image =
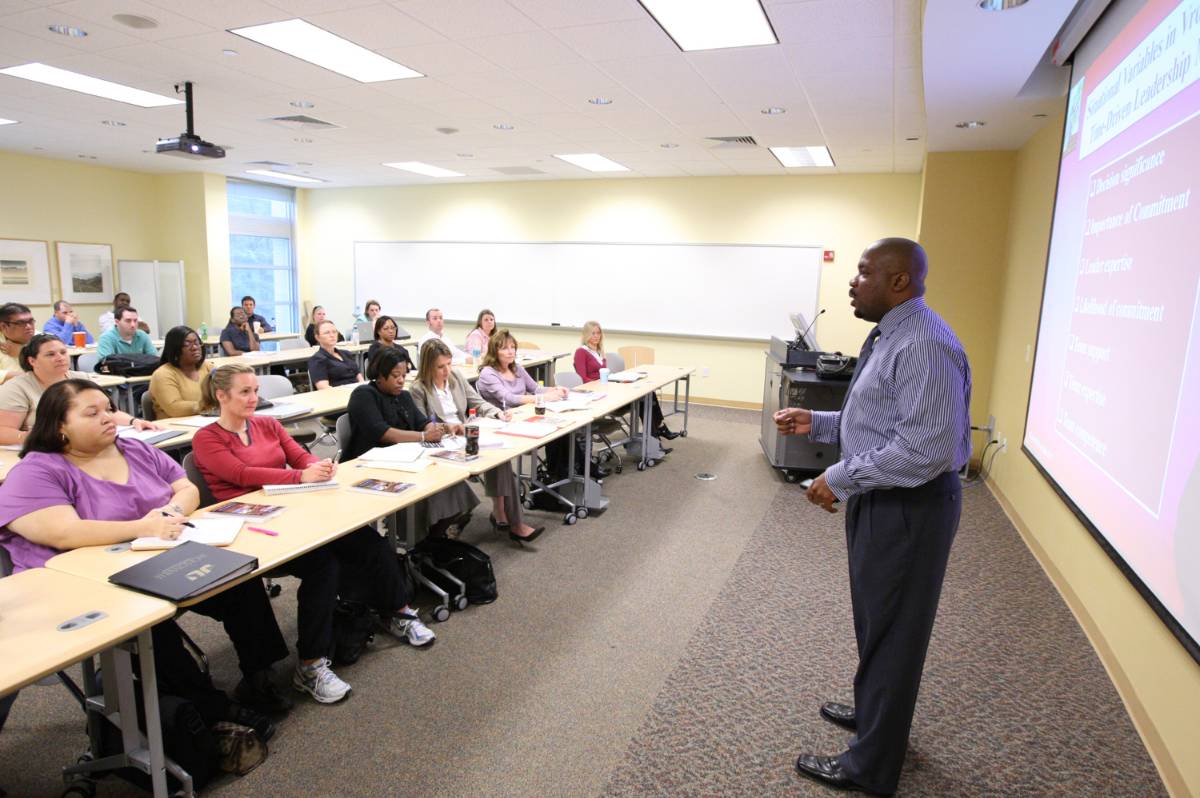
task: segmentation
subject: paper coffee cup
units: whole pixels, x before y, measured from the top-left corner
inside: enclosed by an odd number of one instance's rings
[[[601,368],[599,371],[599,378],[601,383],[607,383],[609,380],[610,370],[607,368]]]

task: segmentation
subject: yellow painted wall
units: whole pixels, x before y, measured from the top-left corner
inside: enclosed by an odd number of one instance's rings
[[[989,395],[992,390],[996,328],[999,317],[999,297],[1004,271],[1012,190],[1014,152],[949,152],[928,154],[923,180],[918,240],[927,251],[930,269],[926,299],[949,323],[962,341],[972,367],[973,386],[971,418],[978,425],[986,424]]]
[[[0,151],[0,172],[10,190],[0,195],[0,238],[48,241],[53,300],[60,298],[55,241],[102,243],[112,244],[114,283],[118,282],[116,263],[120,259],[185,261],[188,323],[197,327],[203,318],[220,327],[227,318],[230,292],[228,227],[224,176],[193,173],[156,175]],[[83,323],[96,335],[99,331],[98,317],[111,308],[110,302],[75,306]],[[31,307],[40,326],[52,313],[49,305]]]
[[[836,260],[822,277],[821,304],[829,309],[818,330],[822,347],[856,353],[870,327],[851,315],[845,289],[862,250],[875,239],[891,235],[915,236],[920,184],[919,175],[814,176],[596,180],[313,190],[300,191],[298,258],[302,298],[328,307],[332,318],[344,326],[352,310],[353,241],[362,240],[606,241],[815,245],[836,250]],[[606,342],[607,347],[636,342],[654,346],[660,361],[709,367],[711,377],[697,379],[692,391],[698,396],[753,403],[761,402],[764,344],[650,336],[626,336]],[[532,338],[544,347],[577,347],[577,333],[518,329],[519,338]],[[417,281],[431,306],[438,303],[439,287]],[[447,324],[453,336],[466,338],[467,325]],[[661,286],[664,301],[669,301],[670,286]],[[764,290],[787,290],[778,286],[764,286]]]
[[[6,191],[0,192],[0,238],[48,241],[53,300],[60,297],[55,241],[112,244],[114,280],[117,259],[151,259],[164,256],[159,253],[155,222],[159,218],[154,176],[146,174],[66,161],[38,158],[0,151],[0,171]],[[98,334],[98,317],[111,307],[111,298],[103,304],[76,305],[80,318],[93,334]],[[52,313],[49,304],[31,307],[40,327]],[[0,289],[0,302],[5,300]]]
[[[997,417],[999,434],[1008,437],[1008,450],[996,459],[989,482],[1034,553],[1071,608],[1101,658],[1172,795],[1200,795],[1200,669],[1020,450],[1032,368],[1026,350],[1035,343],[1049,237],[1062,119],[1048,125],[1015,156],[1012,209],[995,330],[995,353],[989,409]]]

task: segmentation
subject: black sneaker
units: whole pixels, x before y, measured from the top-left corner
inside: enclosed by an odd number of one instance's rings
[[[239,704],[231,702],[226,715],[226,720],[232,723],[252,729],[256,732],[263,743],[269,741],[276,731],[276,726],[267,716]]]
[[[239,704],[265,714],[280,714],[288,712],[293,706],[292,700],[275,686],[270,669],[265,669],[242,679],[235,689],[235,698]]]

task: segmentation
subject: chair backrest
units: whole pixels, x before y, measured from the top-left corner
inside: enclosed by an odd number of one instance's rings
[[[13,564],[10,556],[6,548],[0,545],[0,578],[1,578],[11,575],[13,568]]]
[[[148,421],[156,421],[157,417],[152,396],[149,390],[141,395],[141,409],[142,417]]]
[[[288,378],[281,375],[267,374],[258,376],[260,398],[272,399],[294,395],[294,386]]]
[[[605,359],[610,372],[617,372],[624,371],[626,368],[625,360],[620,354],[612,352],[607,352],[605,355]]]
[[[200,507],[208,506],[216,503],[216,500],[195,463],[193,451],[184,456],[182,465],[188,478],[198,489],[200,496]]]
[[[533,342],[527,341],[518,341],[517,346],[518,350],[540,350],[541,348],[538,344]]]
[[[641,346],[626,346],[618,348],[618,352],[630,369],[644,365],[655,363],[655,353],[653,347]]]
[[[94,372],[99,361],[99,355],[93,352],[80,355],[77,362],[79,371],[88,372]]]
[[[582,383],[582,379],[575,371],[555,371],[555,384],[560,387],[573,388],[580,386]]]
[[[300,349],[307,348],[310,346],[302,336],[291,338],[283,339],[278,342],[280,351],[291,349]]]
[[[353,432],[352,424],[349,413],[345,413],[337,417],[335,428],[335,433],[337,440],[339,449],[344,452],[348,449]]]

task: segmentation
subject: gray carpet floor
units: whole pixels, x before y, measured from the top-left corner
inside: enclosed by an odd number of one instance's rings
[[[420,651],[380,639],[358,664],[338,671],[355,688],[349,700],[333,707],[300,701],[270,744],[270,759],[246,778],[222,778],[205,795],[623,796],[628,795],[820,795],[826,792],[794,775],[791,764],[799,750],[839,751],[847,737],[815,715],[821,699],[848,697],[855,662],[841,521],[809,506],[766,465],[757,442],[757,413],[695,407],[688,436],[658,468],[612,476],[604,486],[613,506],[604,514],[566,528],[551,514],[530,514],[550,527],[544,538],[523,549],[491,536],[482,511],[463,534],[492,555],[501,590],[498,602],[459,613],[435,628],[438,644]],[[1162,795],[1160,782],[1097,659],[1069,613],[986,490],[969,488],[918,706],[901,795]],[[0,739],[0,785],[12,796],[53,796],[62,789],[58,772],[84,745],[81,715],[59,686],[24,690]],[[182,622],[209,654],[217,683],[231,688],[237,679],[235,662],[218,624],[187,615]],[[286,578],[274,607],[286,637],[295,639],[295,582]],[[102,797],[140,794],[110,778],[98,786]],[[290,676],[291,661],[276,666],[280,681]],[[717,473],[715,482],[695,480],[700,470]]]

